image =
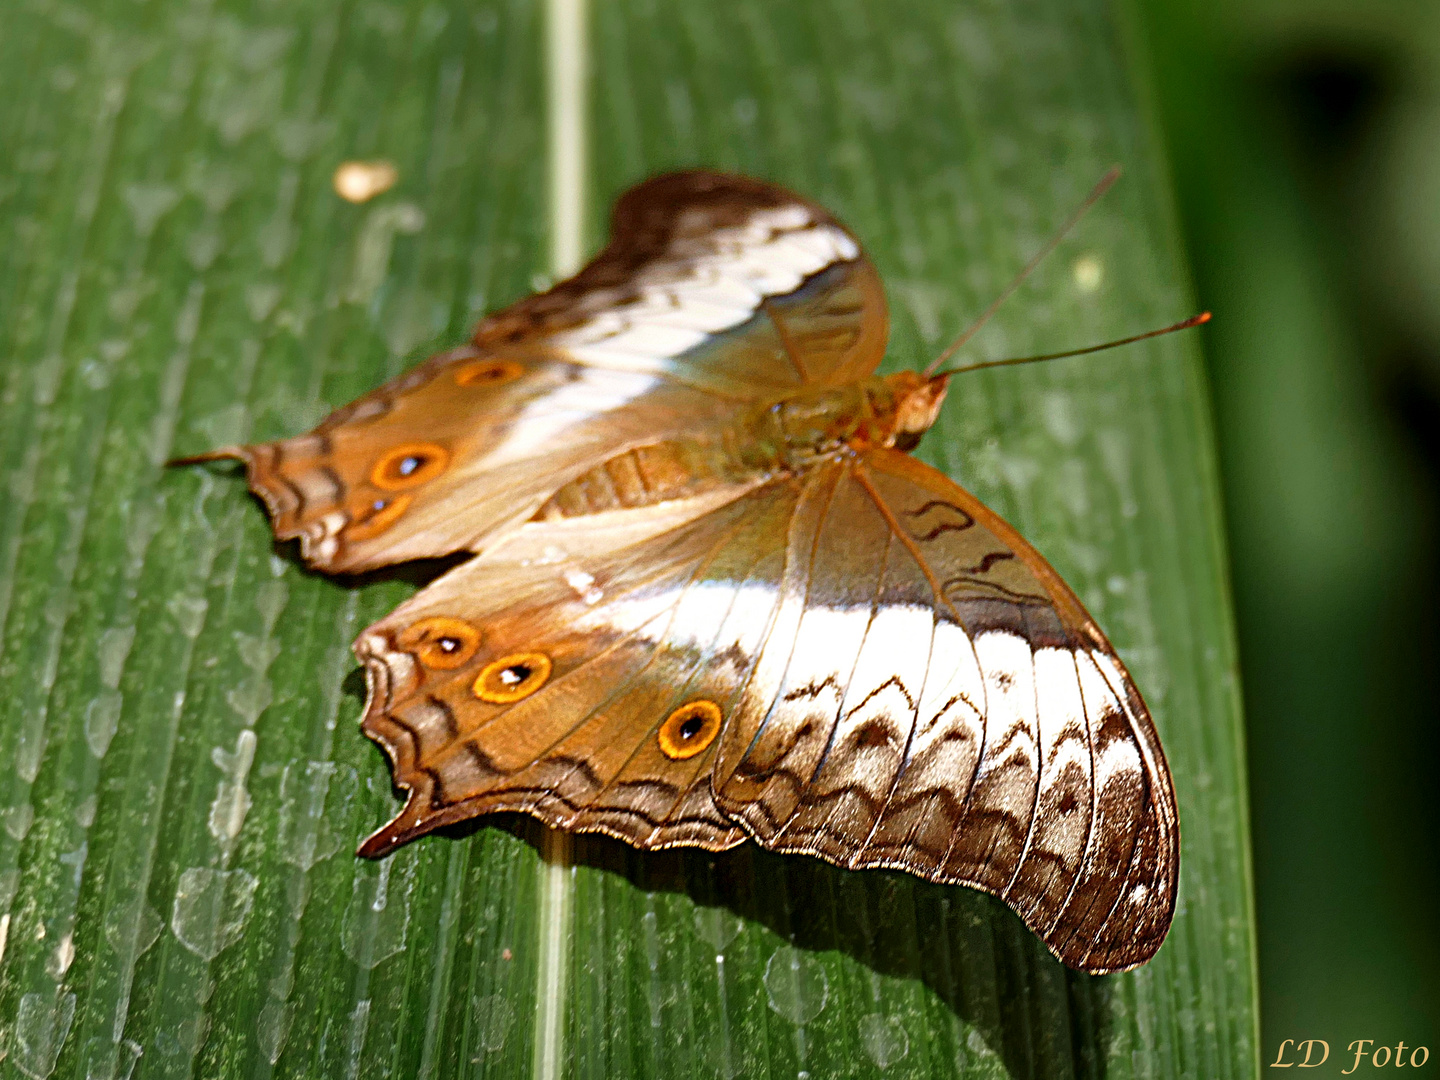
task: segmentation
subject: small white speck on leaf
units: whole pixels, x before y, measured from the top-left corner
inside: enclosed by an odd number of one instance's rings
[[[390,161],[379,160],[375,161],[348,161],[341,164],[333,175],[333,188],[339,196],[347,201],[358,204],[368,201],[393,187],[399,180],[398,169]]]
[[[1104,281],[1104,264],[1100,259],[1092,255],[1084,255],[1077,258],[1072,266],[1073,280],[1078,291],[1084,294],[1090,294],[1096,292]]]

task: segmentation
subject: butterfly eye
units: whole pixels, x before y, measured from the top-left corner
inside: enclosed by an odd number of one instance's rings
[[[525,369],[522,364],[509,360],[486,360],[465,364],[457,370],[454,377],[457,385],[466,387],[473,386],[490,386],[499,385],[513,380],[523,374]]]
[[[396,447],[385,453],[372,468],[370,479],[375,486],[383,490],[401,490],[425,483],[441,474],[448,465],[450,454],[438,444],[421,444],[409,444]]]
[[[353,515],[345,534],[348,540],[365,540],[380,534],[390,527],[408,509],[412,498],[406,494],[388,498],[378,499],[361,508],[359,512]]]
[[[531,652],[505,656],[487,665],[473,683],[473,691],[481,700],[497,704],[510,704],[529,696],[542,687],[548,679],[552,669],[552,661],[543,653]]]
[[[675,760],[683,760],[699,754],[709,747],[719,733],[722,715],[720,708],[713,702],[702,699],[685,704],[673,711],[661,725],[657,737],[661,751],[668,757]]]
[[[477,629],[462,620],[438,616],[419,620],[397,635],[396,642],[399,647],[414,654],[426,667],[446,670],[460,667],[472,657],[479,647],[481,635]]]

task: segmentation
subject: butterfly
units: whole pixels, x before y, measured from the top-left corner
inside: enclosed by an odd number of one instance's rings
[[[1065,964],[1097,973],[1132,968],[1155,953],[1171,924],[1178,874],[1178,821],[1172,782],[1149,712],[1112,647],[1059,575],[1014,529],[948,477],[907,454],[936,419],[949,375],[874,374],[887,348],[888,316],[880,278],[853,234],[822,207],[768,182],[702,170],[661,175],[628,190],[614,206],[610,244],[575,276],[483,319],[468,344],[434,356],[291,439],[220,449],[185,461],[239,458],[281,541],[297,537],[306,564],[340,574],[459,552],[472,554],[357,637],[369,689],[361,727],[386,753],[405,807],[358,850],[375,858],[440,827],[494,811],[523,811],[560,830],[606,833],[646,850],[688,845],[719,852],[751,839],[771,851],[809,854],[846,868],[897,868],[931,881],[973,886],[1003,899]]]

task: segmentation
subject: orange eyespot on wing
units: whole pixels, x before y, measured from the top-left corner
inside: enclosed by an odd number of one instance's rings
[[[397,635],[396,642],[401,648],[414,654],[426,667],[445,670],[461,667],[473,657],[481,642],[481,632],[467,622],[453,618],[436,616],[419,620]]]
[[[404,514],[411,504],[412,496],[402,494],[390,497],[374,500],[361,508],[347,527],[345,535],[351,540],[366,540],[379,535],[386,531]]]
[[[442,474],[449,464],[450,454],[444,447],[433,443],[410,443],[389,450],[377,460],[370,473],[370,481],[376,487],[386,491],[398,491],[422,485]]]
[[[494,704],[512,704],[529,696],[541,688],[549,678],[553,663],[546,654],[538,652],[526,652],[506,656],[492,662],[484,668],[473,684],[473,693],[482,700]]]
[[[492,359],[476,361],[464,364],[457,368],[454,374],[454,384],[463,387],[488,386],[499,386],[519,378],[525,371],[524,365],[513,360]]]
[[[683,705],[672,712],[660,727],[657,738],[661,751],[672,760],[685,760],[700,754],[714,741],[720,730],[722,715],[719,706],[708,700],[696,700]]]

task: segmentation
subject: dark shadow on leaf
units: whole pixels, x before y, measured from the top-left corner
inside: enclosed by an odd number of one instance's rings
[[[364,669],[357,667],[349,672],[345,677],[342,683],[342,692],[356,702],[356,715],[362,714],[367,695],[367,687]]]
[[[347,590],[362,589],[381,582],[398,581],[409,584],[417,590],[425,587],[447,571],[469,560],[473,555],[468,552],[460,552],[428,559],[417,559],[356,573],[338,573],[309,567],[301,557],[298,539],[272,541],[272,549],[275,555],[292,563],[306,575]]]
[[[397,581],[408,583],[418,590],[425,587],[445,573],[469,560],[473,555],[468,552],[459,552],[434,558],[415,560],[354,574],[337,575],[304,567],[305,572],[349,589],[361,589],[380,582]],[[298,550],[295,557],[299,563]]]
[[[623,878],[640,891],[686,894],[698,908],[725,908],[805,951],[842,951],[883,977],[921,981],[965,1024],[960,1040],[944,1052],[986,1076],[985,1058],[996,1058],[1014,1080],[1105,1077],[1113,1033],[1113,980],[1075,971],[1063,966],[1001,901],[973,889],[935,885],[896,871],[846,871],[813,858],[770,854],[749,843],[718,855],[692,849],[647,853],[601,835],[575,836],[574,863]],[[493,826],[540,850],[541,829],[525,815],[497,814],[438,831],[451,842]]]

